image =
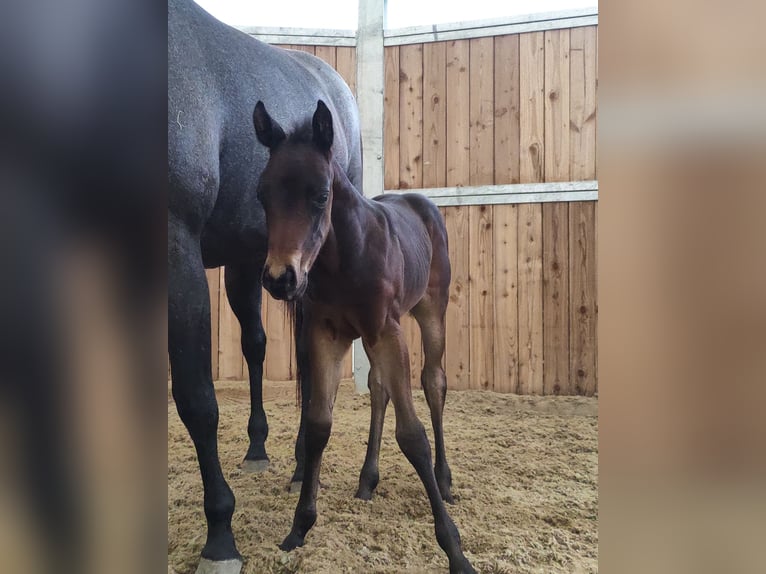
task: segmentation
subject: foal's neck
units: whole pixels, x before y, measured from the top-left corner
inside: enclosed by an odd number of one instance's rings
[[[366,244],[366,232],[369,228],[375,215],[375,210],[372,202],[361,194],[349,180],[344,170],[333,160],[334,177],[333,182],[333,199],[331,221],[331,227],[319,257],[319,262],[329,270],[340,272],[353,267],[353,262],[363,255],[362,252]]]

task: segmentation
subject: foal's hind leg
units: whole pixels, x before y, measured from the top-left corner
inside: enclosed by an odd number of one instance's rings
[[[431,455],[429,442],[423,426],[415,413],[409,380],[409,362],[407,350],[399,324],[390,320],[376,345],[368,347],[371,364],[380,369],[382,382],[389,392],[395,409],[396,417],[396,439],[407,460],[412,464],[425,487],[432,509],[437,541],[448,557],[451,574],[468,574],[476,572],[462,552],[460,537],[456,526],[449,516],[439,490],[431,463]]]
[[[424,367],[421,374],[421,383],[430,410],[435,442],[435,474],[441,495],[446,502],[453,503],[451,492],[451,473],[446,457],[443,429],[443,412],[447,390],[446,377],[441,364],[445,348],[445,322],[446,298],[441,298],[437,295],[428,294],[411,310],[420,327],[424,352]]]
[[[227,297],[241,327],[241,348],[248,365],[251,403],[250,416],[247,429],[250,443],[242,464],[243,470],[250,472],[262,472],[269,466],[269,460],[265,448],[265,442],[268,436],[268,426],[262,398],[263,363],[265,357],[266,337],[261,318],[261,308],[262,292],[261,277],[262,263],[252,262],[246,265],[230,265],[225,267],[225,281]]]
[[[371,403],[371,420],[366,457],[360,474],[359,487],[354,497],[366,500],[370,500],[379,480],[378,462],[385,414],[389,399],[389,395],[382,383],[380,369],[371,366],[368,381],[368,387],[370,391]]]

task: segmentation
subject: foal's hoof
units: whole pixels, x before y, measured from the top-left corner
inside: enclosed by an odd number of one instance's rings
[[[295,494],[300,492],[302,488],[302,481],[292,481],[289,485],[287,489],[288,490],[290,494]]]
[[[291,532],[284,540],[280,545],[279,543],[279,548],[284,551],[289,552],[293,550],[298,547],[302,547],[304,543],[304,538],[295,533]]]
[[[239,559],[232,559],[220,561],[213,561],[206,558],[201,558],[200,562],[196,571],[196,574],[240,574],[242,566],[242,561]]]
[[[270,464],[269,459],[252,460],[246,459],[242,463],[241,468],[244,472],[253,473],[261,473],[267,470]]]
[[[475,569],[470,564],[466,558],[460,564],[453,566],[451,563],[450,568],[450,574],[477,574]]]
[[[372,489],[360,487],[355,494],[355,498],[362,500],[369,501],[372,499],[373,493]]]

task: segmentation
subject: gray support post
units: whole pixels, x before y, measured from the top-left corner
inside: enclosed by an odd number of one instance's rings
[[[383,145],[384,121],[384,52],[383,33],[385,18],[385,0],[359,0],[358,11],[359,15],[356,52],[357,56],[357,99],[360,116],[363,151],[363,192],[368,198],[384,193]],[[353,370],[356,391],[360,393],[368,392],[367,383],[369,363],[359,338],[353,343]]]

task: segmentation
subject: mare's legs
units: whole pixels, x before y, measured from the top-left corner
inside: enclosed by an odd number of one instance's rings
[[[435,522],[435,530],[437,541],[448,557],[451,574],[476,572],[463,554],[458,530],[448,514],[438,486],[431,463],[430,447],[424,427],[415,413],[409,381],[409,365],[408,352],[399,324],[390,320],[379,340],[369,347],[370,366],[380,370],[382,384],[390,394],[396,414],[396,439],[407,460],[412,464],[423,483],[429,499]]]
[[[184,226],[171,218],[168,223],[168,345],[172,373],[172,392],[180,418],[188,430],[196,449],[204,490],[204,508],[208,526],[207,539],[202,551],[203,560],[199,571],[220,572],[238,572],[242,561],[235,544],[231,523],[235,502],[234,496],[223,475],[217,449],[218,408],[212,381],[210,331],[210,309],[208,288],[200,250],[199,235],[191,232]]]
[[[446,377],[441,364],[445,348],[445,316],[447,299],[429,291],[425,297],[413,308],[412,313],[419,325],[422,337],[424,353],[424,367],[421,374],[421,383],[430,410],[435,442],[435,475],[442,498],[449,503],[453,502],[451,491],[451,473],[446,457],[443,429],[443,412],[447,390]]]
[[[368,379],[371,401],[371,420],[366,457],[360,474],[359,487],[354,497],[366,500],[370,500],[379,480],[378,462],[385,414],[389,399],[389,395],[382,382],[380,369],[371,365]]]
[[[316,520],[316,500],[322,455],[330,435],[332,423],[332,412],[337,390],[341,376],[341,365],[343,357],[352,342],[326,326],[314,323],[310,317],[303,317],[306,321],[304,328],[310,364],[311,399],[305,414],[305,472],[291,530],[289,534],[279,546],[282,550],[289,551],[303,544],[305,536]]]
[[[241,327],[241,341],[242,351],[248,365],[251,403],[251,410],[247,429],[250,443],[242,465],[243,471],[260,472],[268,468],[269,460],[264,446],[268,435],[268,426],[262,398],[263,364],[265,356],[266,337],[261,318],[261,309],[262,291],[261,280],[262,262],[253,262],[248,264],[234,265],[227,265],[225,269],[225,283],[227,297]]]

